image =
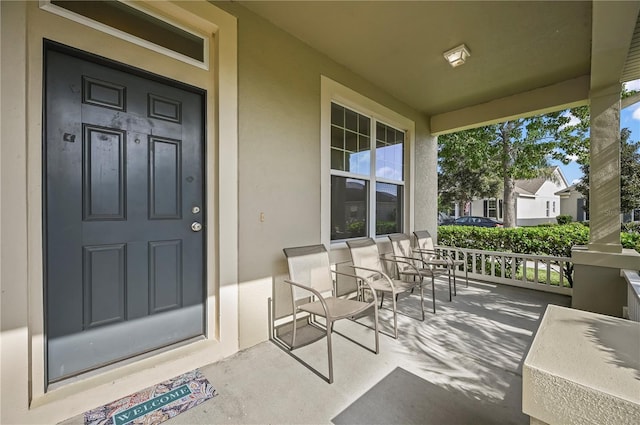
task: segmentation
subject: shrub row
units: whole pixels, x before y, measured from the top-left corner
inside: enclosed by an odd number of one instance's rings
[[[589,228],[580,223],[571,223],[562,225],[510,228],[487,228],[468,226],[440,226],[438,230],[438,245],[453,246],[463,248],[493,251],[503,251],[535,255],[547,255],[565,257],[571,257],[571,248],[575,245],[586,245],[589,241]],[[640,233],[633,231],[621,232],[621,243],[624,248],[634,249],[640,253]]]
[[[557,215],[556,218],[558,224],[563,225],[571,223],[573,220],[572,216],[570,215]]]
[[[621,243],[624,248],[634,249],[640,253],[640,232],[629,232],[627,233],[621,233]]]
[[[505,251],[523,254],[556,256],[561,257],[571,257],[571,250],[574,245],[586,245],[589,240],[589,227],[585,226],[580,223],[568,223],[570,224],[514,228],[486,228],[467,226],[439,226],[438,241],[439,245],[490,251]],[[640,233],[632,231],[621,232],[621,243],[623,247],[633,249],[640,252]],[[562,272],[569,286],[573,286],[573,273],[574,267],[571,261],[563,264]],[[517,273],[521,262],[517,260],[513,264],[509,263],[506,269],[507,274]],[[468,257],[468,267],[473,267]]]
[[[575,245],[586,245],[589,240],[589,229],[579,223],[572,223],[564,225],[557,225],[545,227],[493,228],[485,228],[469,226],[440,226],[438,230],[438,245],[453,246],[463,248],[493,251],[505,251],[525,254],[570,257],[571,253],[571,247]]]
[[[636,222],[632,222],[624,223],[622,225],[622,231],[632,233],[636,233],[640,234],[640,221],[634,221]]]

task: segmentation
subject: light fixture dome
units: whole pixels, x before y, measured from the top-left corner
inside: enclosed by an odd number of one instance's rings
[[[470,56],[470,52],[465,44],[462,44],[449,50],[443,53],[443,55],[448,62],[452,67],[456,67],[461,65],[465,63],[466,59]]]

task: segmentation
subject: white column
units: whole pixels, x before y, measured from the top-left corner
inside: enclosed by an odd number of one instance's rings
[[[620,242],[620,102],[621,84],[615,84],[591,94],[590,167],[589,184],[590,188],[589,201],[590,225],[590,234],[589,251],[619,253],[623,251]]]
[[[413,181],[409,180],[409,184],[414,186],[414,225],[413,229],[406,228],[405,231],[409,232],[413,230],[423,230],[427,229],[435,235],[437,230],[437,154],[437,137],[429,134],[425,124],[416,121],[416,128],[422,128],[421,132],[416,134],[415,141],[415,159],[414,176]],[[408,173],[409,169],[404,172]]]
[[[572,260],[575,266],[572,307],[613,316],[623,316],[623,307],[627,305],[626,282],[620,275],[620,269],[636,270],[640,268],[640,254],[634,250],[622,249],[620,242],[620,98],[621,84],[614,84],[603,89],[591,92],[591,123],[589,199],[590,225],[590,241],[587,249],[577,246],[572,249]]]

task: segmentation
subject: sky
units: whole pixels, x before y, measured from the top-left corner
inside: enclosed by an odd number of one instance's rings
[[[630,140],[635,141],[640,141],[640,102],[623,109],[621,112],[620,122],[621,128],[629,128],[631,132]],[[557,162],[557,164],[561,169],[569,184],[575,183],[582,177],[582,173],[578,164],[574,161],[567,165]],[[636,80],[625,84],[625,87],[629,90],[640,90],[640,80]]]

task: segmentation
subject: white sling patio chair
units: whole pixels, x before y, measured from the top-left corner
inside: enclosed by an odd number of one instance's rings
[[[377,299],[374,292],[373,301],[367,302],[356,299],[339,298],[335,295],[337,290],[332,274],[344,274],[332,270],[328,253],[323,244],[299,247],[287,248],[283,250],[288,262],[289,278],[284,281],[292,286],[293,318],[293,325],[291,351],[295,348],[295,344],[297,324],[297,311],[305,312],[310,314],[312,318],[316,316],[325,318],[325,325],[328,349],[329,383],[333,383],[333,366],[331,336],[334,322],[341,319],[350,319],[368,309],[373,308],[374,314],[375,354],[379,353],[378,314]],[[373,293],[373,289],[365,280],[352,276],[358,280],[360,288],[364,287],[369,288]],[[314,325],[320,325],[314,321]]]
[[[433,309],[433,313],[436,313],[435,282],[435,277],[439,275],[449,274],[449,296],[451,302],[451,278],[449,264],[446,260],[439,259],[435,257],[425,260],[420,252],[416,252],[412,249],[410,237],[401,233],[389,235],[388,236],[391,242],[394,258],[404,262],[397,262],[397,271],[399,276],[413,279],[417,278],[423,282],[424,278],[427,277],[431,279]],[[413,263],[413,267],[408,265]]]
[[[456,271],[458,271],[460,266],[462,266],[465,272],[466,285],[468,288],[468,269],[466,253],[462,251],[454,249],[453,251],[457,254],[455,257],[443,254],[444,250],[438,249],[438,246],[434,244],[433,239],[428,231],[425,230],[421,231],[413,231],[416,238],[417,251],[421,252],[424,260],[430,257],[439,255],[442,258],[448,261],[453,274],[454,290],[454,295],[457,295],[456,286]],[[462,256],[461,259],[458,257]]]
[[[398,339],[397,316],[397,308],[396,303],[398,294],[411,291],[415,288],[420,288],[420,297],[422,320],[425,318],[423,289],[420,281],[406,281],[398,279],[392,279],[386,272],[383,266],[383,261],[399,262],[399,260],[393,260],[382,257],[374,240],[370,238],[365,239],[347,241],[356,275],[366,280],[377,291],[382,293],[382,297],[386,293],[391,294],[394,325],[394,338]],[[413,267],[412,263],[408,263],[409,267]]]

